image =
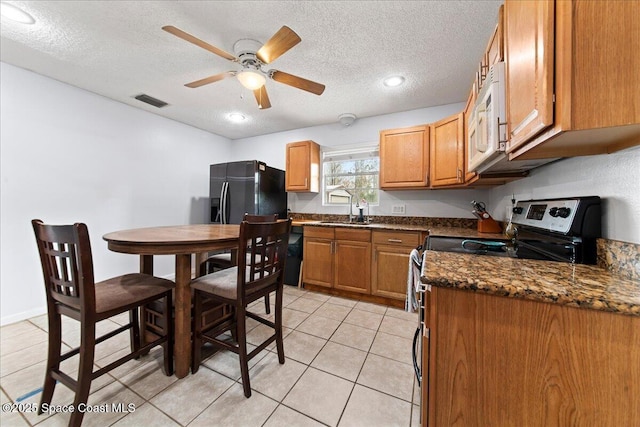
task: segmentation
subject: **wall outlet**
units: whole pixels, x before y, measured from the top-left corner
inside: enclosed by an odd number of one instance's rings
[[[401,204],[395,204],[397,205],[392,205],[392,214],[404,214],[405,212],[405,206],[407,205]]]

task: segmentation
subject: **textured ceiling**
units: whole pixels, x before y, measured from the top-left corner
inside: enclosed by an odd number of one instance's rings
[[[359,118],[465,101],[480,57],[496,24],[500,1],[469,1],[68,1],[7,1],[30,13],[37,21],[32,25],[17,24],[2,18],[0,56],[3,61],[160,115],[233,139],[337,122],[341,113],[353,113]],[[268,66],[327,85],[320,97],[268,79],[267,86],[272,108],[259,111],[254,96],[233,77],[195,89],[187,88],[183,84],[222,72],[240,69],[237,65],[161,30],[164,25],[173,25],[219,48],[231,52],[236,41],[247,37],[265,43],[281,26],[288,25],[303,41]],[[170,104],[160,110],[133,98],[142,92]],[[382,78],[396,74],[405,75],[406,83],[399,88],[386,88],[382,83]],[[242,112],[248,119],[240,124],[229,122],[226,117],[230,112]]]

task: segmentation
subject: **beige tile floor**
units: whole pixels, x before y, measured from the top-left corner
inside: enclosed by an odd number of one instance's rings
[[[273,344],[250,361],[252,397],[247,400],[243,394],[237,355],[227,352],[217,352],[205,360],[197,373],[180,380],[166,376],[161,372],[162,351],[158,348],[145,357],[129,362],[94,381],[88,403],[97,408],[105,408],[108,403],[130,405],[135,411],[113,410],[106,413],[86,413],[83,425],[88,426],[265,426],[419,426],[418,390],[414,380],[411,353],[411,339],[416,327],[416,316],[396,308],[329,296],[285,286],[283,317],[286,364],[279,365]],[[66,426],[69,415],[62,413],[37,415],[28,411],[30,405],[39,402],[46,360],[47,324],[45,315],[27,320],[2,327],[0,331],[0,382],[2,403],[21,403],[23,412],[1,412],[0,419],[1,426]],[[104,366],[128,350],[128,334],[98,345],[95,366]],[[68,347],[78,345],[79,326],[76,321],[66,320],[63,325],[63,338]],[[248,320],[248,342],[258,345],[269,330],[258,322]],[[63,405],[71,403],[74,395],[60,383],[56,388],[52,404]],[[128,320],[125,316],[99,323],[100,332],[111,330]],[[77,365],[77,356],[63,363],[71,373]],[[264,310],[264,303],[258,300],[253,308],[257,313]]]

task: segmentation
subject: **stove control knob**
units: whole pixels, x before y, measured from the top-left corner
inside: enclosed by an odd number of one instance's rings
[[[571,209],[567,207],[560,207],[562,208],[558,208],[557,215],[561,217],[562,218],[567,218],[569,215],[571,211]]]
[[[513,207],[512,209],[513,213],[518,214],[522,214],[523,210],[523,208],[521,207]]]
[[[549,210],[549,214],[553,217],[557,217],[559,215],[558,210],[559,212],[559,208],[555,207],[553,207]]]

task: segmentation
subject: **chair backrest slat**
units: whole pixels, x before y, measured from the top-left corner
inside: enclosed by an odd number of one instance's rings
[[[277,215],[269,222],[255,222],[243,221],[240,226],[240,242],[238,256],[239,263],[238,274],[238,290],[240,298],[244,298],[246,294],[268,285],[284,280],[284,270],[291,224],[291,220],[277,220]]]
[[[91,249],[86,225],[78,223],[71,225],[47,225],[38,220],[33,220],[32,222],[40,255],[48,304],[62,303],[80,311],[86,310],[95,311],[95,286],[93,273]]]

